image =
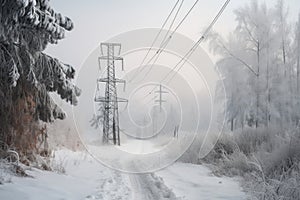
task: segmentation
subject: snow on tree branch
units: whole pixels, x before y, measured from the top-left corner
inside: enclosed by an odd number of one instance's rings
[[[72,30],[74,26],[71,19],[61,14],[54,11],[50,5],[48,0],[0,0],[0,82],[2,93],[6,93],[5,88],[11,88],[16,87],[20,79],[25,80],[34,88],[38,91],[37,97],[44,100],[39,102],[41,106],[44,102],[44,109],[49,111],[40,111],[40,119],[47,122],[57,118],[64,118],[62,111],[52,104],[54,104],[46,92],[56,92],[60,97],[73,105],[77,104],[77,98],[80,94],[80,89],[73,84],[72,80],[75,76],[75,71],[73,67],[58,60],[42,52],[46,47],[48,43],[56,43],[65,37],[65,32]]]

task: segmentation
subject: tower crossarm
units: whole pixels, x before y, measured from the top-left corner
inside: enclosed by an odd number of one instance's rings
[[[124,91],[125,89],[125,84],[126,84],[125,80],[120,79],[116,78],[116,67],[117,61],[121,61],[122,66],[121,66],[124,71],[124,63],[123,58],[119,56],[121,52],[121,44],[117,43],[101,43],[100,46],[101,55],[98,59],[100,70],[102,63],[105,65],[106,77],[101,78],[97,79],[97,92],[94,101],[102,103],[104,108],[103,113],[103,142],[107,143],[112,140],[114,145],[120,145],[120,137],[119,118],[118,103],[123,102],[127,103],[129,101],[121,97],[120,99],[117,95],[117,83],[124,83]],[[98,95],[100,91],[99,83],[105,83],[105,89],[104,96]]]

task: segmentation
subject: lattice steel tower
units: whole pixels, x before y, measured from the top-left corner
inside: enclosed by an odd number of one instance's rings
[[[115,43],[100,43],[101,54],[102,54],[99,58],[99,66],[101,70],[101,63],[106,60],[106,70],[107,74],[105,78],[99,78],[97,81],[97,88],[98,92],[95,94],[99,94],[99,83],[105,83],[105,96],[103,97],[95,95],[95,102],[99,102],[103,103],[103,143],[108,143],[112,140],[114,145],[120,145],[120,136],[119,121],[118,102],[127,102],[127,100],[122,98],[118,98],[117,94],[116,83],[123,83],[125,88],[125,80],[117,79],[115,73],[115,66],[117,61],[121,62],[122,70],[124,70],[124,65],[123,58],[119,57],[121,50],[121,44]]]

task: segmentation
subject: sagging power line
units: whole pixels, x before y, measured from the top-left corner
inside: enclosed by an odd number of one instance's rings
[[[173,79],[175,76],[182,68],[194,52],[204,40],[222,14],[228,5],[230,1],[231,0],[226,0],[225,2],[217,14],[206,29],[202,35],[192,47],[180,60],[162,79],[160,82],[161,85],[172,73],[174,73],[170,79],[168,80],[166,84],[169,84]],[[152,87],[154,88],[145,96],[148,96],[153,93],[156,87]]]
[[[148,71],[144,77],[148,75],[150,72],[153,66],[156,62],[161,54],[167,46],[172,38],[173,38],[173,36],[180,27],[184,22],[190,14],[197,4],[198,4],[199,0],[196,0],[192,6],[180,21],[175,28],[171,33],[169,36],[164,38],[155,54],[149,59],[146,65],[143,66],[145,67],[150,64],[153,59],[155,59],[151,66],[150,65],[150,70]],[[136,71],[138,72],[134,75],[130,81],[131,83],[133,79],[137,77],[138,74],[142,72],[144,68],[142,70]],[[181,7],[182,6],[180,6],[174,18],[174,22]],[[152,46],[147,53],[149,56],[149,52],[153,49],[153,46]],[[159,33],[161,33],[162,30],[161,29]],[[167,31],[170,32],[170,30]],[[153,44],[154,46],[154,43]]]
[[[143,66],[149,54],[153,48],[154,45],[157,41],[163,30],[170,18],[177,6],[180,1],[180,0],[177,0],[175,4],[165,20],[159,31],[152,42],[152,43],[146,54],[142,60],[142,63],[141,61],[140,66]],[[138,74],[139,73],[144,70],[144,68],[140,68],[142,69],[136,71],[136,72],[133,76],[129,81],[129,83],[133,81]],[[180,9],[182,4],[183,4],[184,0],[181,0],[181,4],[180,7],[179,6],[177,13]],[[173,20],[174,22],[175,20],[175,16]]]

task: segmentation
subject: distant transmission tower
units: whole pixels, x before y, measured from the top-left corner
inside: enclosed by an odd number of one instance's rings
[[[155,93],[159,93],[159,99],[154,102],[158,102],[160,106],[160,113],[162,110],[162,103],[167,101],[163,100],[162,95],[164,93],[169,93],[167,91],[163,91],[163,88],[161,84],[159,86],[159,90],[157,91],[155,91]]]
[[[115,66],[117,61],[121,62],[122,70],[124,70],[124,65],[123,58],[119,57],[121,50],[121,44],[115,43],[101,43],[100,47],[101,51],[101,55],[99,58],[99,66],[101,70],[101,62],[106,60],[106,65],[107,77],[103,78],[99,78],[97,81],[97,90],[101,90],[99,88],[99,83],[105,83],[105,97],[100,97],[96,95],[95,102],[99,102],[103,103],[103,119],[104,117],[103,124],[103,143],[108,143],[112,140],[114,145],[120,145],[120,135],[118,106],[118,102],[127,102],[127,100],[122,98],[117,98],[117,94],[116,83],[123,83],[125,87],[125,80],[117,79],[115,76]],[[95,94],[99,94],[99,91]]]

